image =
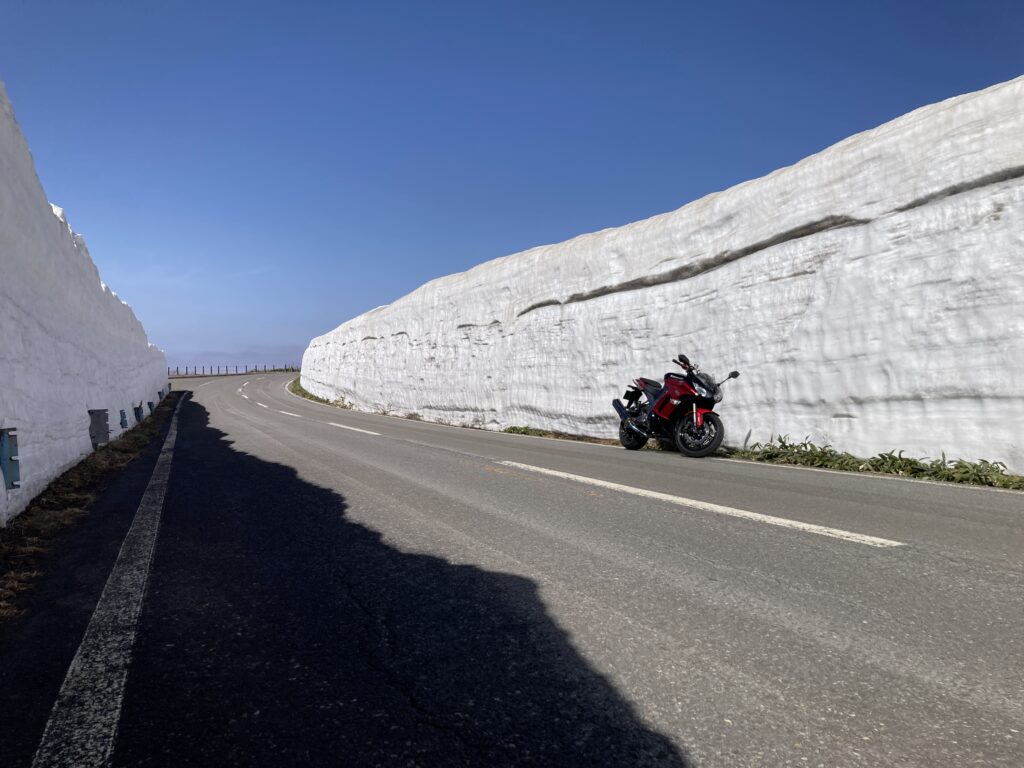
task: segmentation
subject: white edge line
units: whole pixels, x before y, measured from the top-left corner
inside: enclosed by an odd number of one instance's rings
[[[282,388],[286,393],[288,395],[292,397],[303,401],[308,404],[311,404],[329,408],[335,410],[339,410],[339,406],[332,405],[327,403],[321,403],[294,393],[287,387],[296,379],[289,379],[282,384]]]
[[[425,420],[419,421],[400,416],[353,409],[353,412],[369,416],[397,419],[409,423],[420,424],[447,429],[458,429],[481,433],[487,435],[500,435],[515,438],[524,438],[536,440],[546,440],[575,445],[602,448],[614,448],[618,449],[621,447],[602,444],[532,435],[525,435],[486,429],[477,429],[460,425],[448,424]],[[302,400],[306,403],[329,408],[333,410],[344,410],[334,405],[313,401],[291,392],[288,388],[289,380],[281,386],[289,396]],[[369,432],[369,434],[379,435],[379,433]]]
[[[277,411],[283,415],[287,415],[289,416],[298,418],[302,418],[302,416],[298,414],[281,410]]]
[[[904,542],[896,541],[814,524],[724,506],[711,503],[577,475],[509,461],[498,461],[502,465],[579,482],[699,510],[763,523],[877,547],[894,547],[907,546]]]
[[[319,405],[337,410],[337,406],[321,403],[304,398],[292,392],[288,387],[292,380],[288,380],[282,385],[282,389],[290,396],[315,405]],[[381,436],[381,433],[349,426],[333,422],[326,422],[331,426],[361,433],[374,436]],[[367,414],[370,415],[380,415],[378,414]]]
[[[336,423],[332,422],[328,422],[329,425],[336,427],[361,433],[376,436],[380,436],[380,433]]]
[[[517,433],[492,430],[477,430],[488,434],[503,435],[510,437],[552,441],[575,446],[583,446],[609,449],[622,450],[621,445],[611,445],[587,441],[537,435],[530,435]]]
[[[138,618],[144,601],[154,549],[158,538],[165,497],[171,473],[177,431],[179,399],[160,453],[131,525],[55,701],[33,760],[33,768],[74,765],[105,765],[109,763],[122,708],[125,685],[137,631]]]

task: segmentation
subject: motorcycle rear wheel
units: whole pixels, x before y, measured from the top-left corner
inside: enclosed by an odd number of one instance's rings
[[[724,438],[724,427],[719,416],[712,412],[704,415],[702,427],[696,427],[692,414],[687,414],[676,423],[673,433],[676,446],[683,455],[696,458],[705,457],[715,452],[721,445]]]
[[[620,421],[619,434],[619,442],[628,450],[638,450],[644,447],[649,438],[639,435],[627,426],[625,421]]]

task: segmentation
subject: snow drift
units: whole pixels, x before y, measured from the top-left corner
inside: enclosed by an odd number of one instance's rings
[[[158,392],[168,389],[164,354],[148,342],[145,331],[129,307],[104,285],[81,237],[72,231],[60,208],[51,207],[38,180],[29,150],[16,122],[4,88],[0,82],[0,429],[17,429],[21,488],[9,489],[0,481],[0,526],[16,514],[56,476],[91,450],[89,409],[108,409],[111,438],[122,432],[120,410],[125,410],[129,426],[136,423],[133,407],[158,401]]]
[[[497,429],[516,424],[598,436],[615,436],[617,421],[609,404],[633,377],[661,375],[680,351],[718,375],[736,367],[743,376],[728,386],[721,408],[729,444],[744,444],[784,433],[864,455],[897,448],[917,456],[1002,460],[1014,471],[1024,471],[1024,77],[991,88],[922,108],[877,128],[854,136],[799,163],[644,221],[507,256],[431,282],[387,306],[370,311],[313,340],[303,356],[301,383],[318,397],[345,399],[359,409],[419,414],[425,419]]]

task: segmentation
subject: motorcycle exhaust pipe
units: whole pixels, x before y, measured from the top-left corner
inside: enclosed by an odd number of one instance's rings
[[[646,438],[649,437],[648,433],[643,430],[635,424],[634,424],[625,407],[620,400],[616,399],[612,401],[613,406],[623,422],[624,422],[629,429],[637,434]]]

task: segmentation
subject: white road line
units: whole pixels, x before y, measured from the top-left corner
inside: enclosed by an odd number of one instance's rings
[[[256,401],[256,404],[261,407],[266,408],[268,408],[268,406],[260,402]]]
[[[281,410],[277,411],[282,414],[298,418],[302,418],[302,416],[298,414],[293,413]]]
[[[877,547],[894,547],[905,546],[905,543],[818,525],[768,515],[644,489],[510,461],[498,461],[502,465],[561,478],[631,494],[717,514],[740,518]]]
[[[243,393],[242,396],[243,398],[248,400],[249,398],[249,396]]]
[[[131,657],[170,474],[178,420],[176,411],[162,449],[131,526],[55,702],[32,764],[34,768],[54,766],[99,766],[109,764],[121,711],[127,671]]]
[[[380,433],[353,427],[332,422],[328,422],[329,425],[344,429],[362,433],[375,436],[380,436]]]
[[[244,387],[248,386],[249,382],[247,379],[242,385],[242,387]]]

